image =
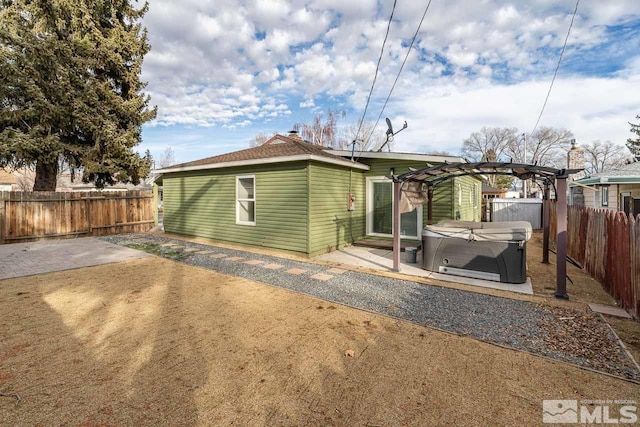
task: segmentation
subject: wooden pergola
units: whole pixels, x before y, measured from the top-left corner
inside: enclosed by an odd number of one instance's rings
[[[400,200],[404,183],[411,182],[422,182],[427,185],[427,200],[428,224],[432,225],[432,204],[434,187],[445,181],[458,177],[474,175],[507,175],[516,177],[523,180],[534,180],[542,182],[544,186],[543,211],[543,263],[548,263],[549,256],[550,192],[550,187],[554,187],[556,195],[557,234],[556,238],[557,250],[557,279],[555,297],[569,299],[566,289],[567,227],[567,179],[570,175],[581,171],[583,169],[559,169],[529,164],[496,162],[476,162],[474,163],[448,163],[436,166],[432,166],[391,177],[394,183],[393,223],[393,269],[399,272],[400,260]]]

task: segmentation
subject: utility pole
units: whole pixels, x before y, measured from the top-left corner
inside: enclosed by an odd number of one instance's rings
[[[526,164],[527,162],[527,140],[526,133],[523,133],[522,135],[524,139],[524,162],[522,163]],[[523,198],[527,198],[527,184],[526,180],[523,180]]]

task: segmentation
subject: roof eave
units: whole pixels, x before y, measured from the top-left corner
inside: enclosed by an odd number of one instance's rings
[[[357,162],[353,162],[337,158],[334,159],[327,157],[310,154],[304,154],[302,155],[284,156],[267,158],[215,163],[200,165],[161,169],[151,171],[154,173],[162,174],[193,171],[213,169],[258,165],[266,165],[276,163],[281,163],[299,161],[315,161],[338,165],[363,170],[370,170],[369,166]]]
[[[442,163],[466,163],[465,159],[461,157],[451,156],[446,156],[412,153],[377,152],[369,152],[371,151],[362,152],[357,151],[353,154],[357,158],[373,158],[405,160],[426,161]],[[345,157],[351,157],[351,150],[325,150],[327,153],[338,156]]]
[[[604,185],[609,184],[636,184],[640,183],[640,176],[601,176],[597,177],[584,178],[575,181],[575,183],[585,185],[593,185],[600,184]],[[606,180],[602,180],[603,177]]]

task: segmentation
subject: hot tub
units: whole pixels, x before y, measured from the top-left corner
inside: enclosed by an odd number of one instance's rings
[[[434,225],[425,227],[422,237],[423,269],[435,272],[507,283],[524,283],[526,279],[526,242],[531,238],[532,228],[530,223],[525,221],[488,223],[464,221],[456,221],[446,220]]]

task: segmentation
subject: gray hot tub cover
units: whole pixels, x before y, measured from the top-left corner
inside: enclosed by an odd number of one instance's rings
[[[423,234],[433,233],[448,237],[463,239],[470,241],[480,241],[525,242],[531,238],[532,232],[532,228],[530,223],[526,221],[506,222],[488,223],[468,221],[464,221],[442,220],[438,224],[425,227]]]

